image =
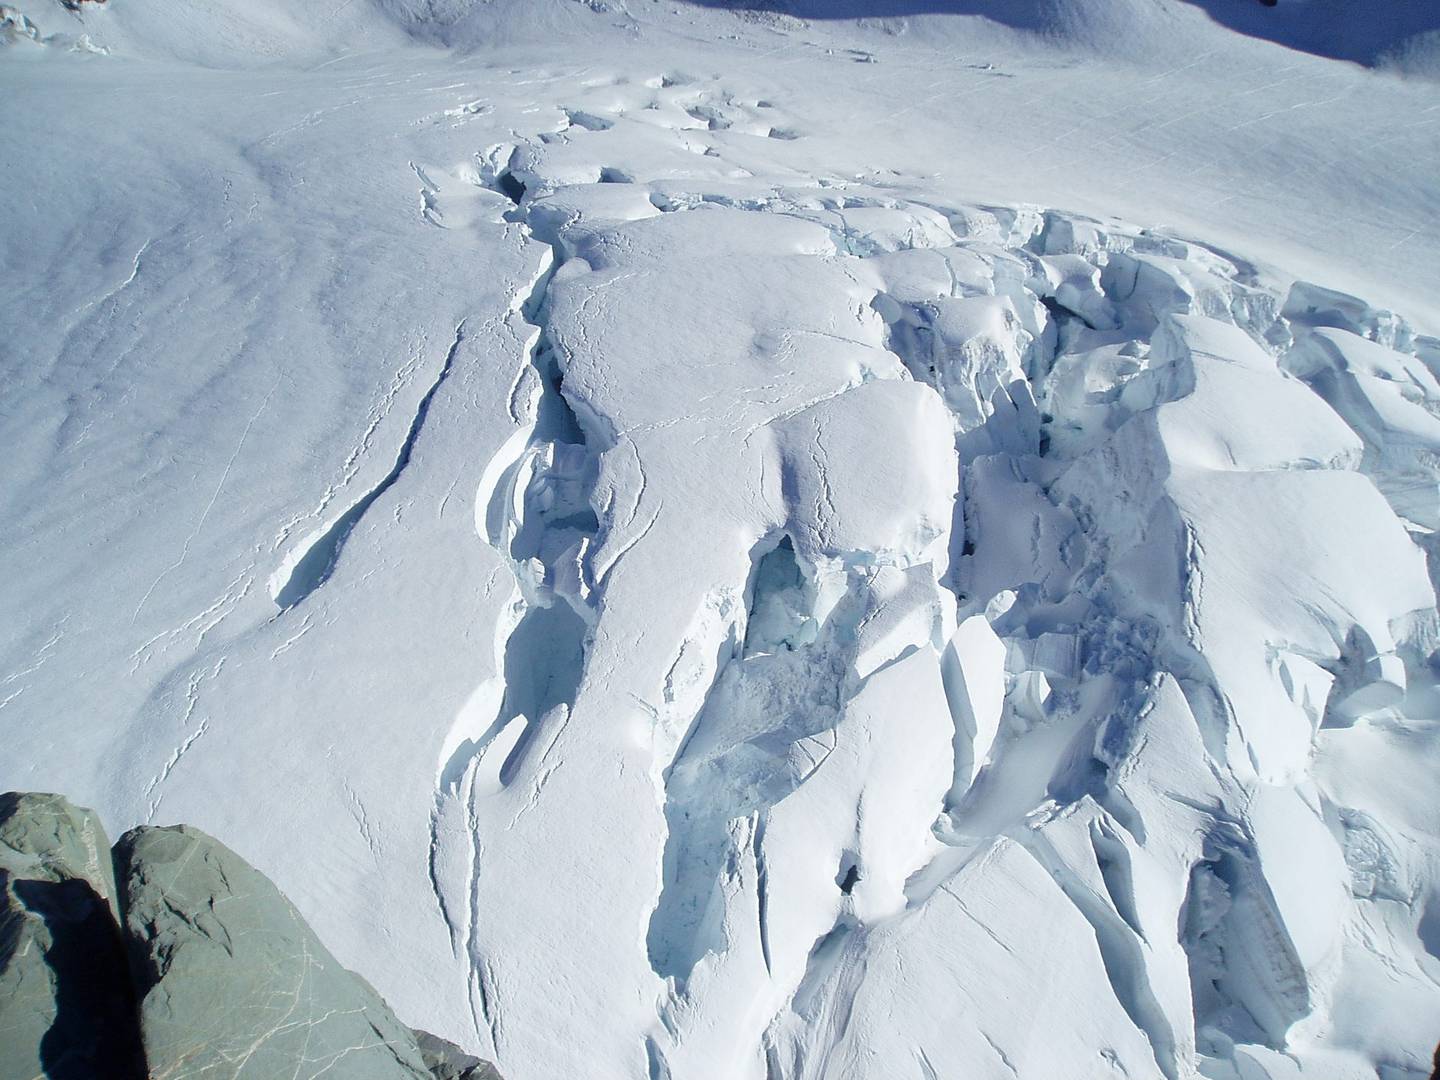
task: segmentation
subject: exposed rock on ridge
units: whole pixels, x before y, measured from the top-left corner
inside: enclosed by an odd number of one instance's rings
[[[65,1080],[105,1075],[121,1080],[144,1076],[138,1033],[133,1022],[135,998],[126,970],[125,952],[117,922],[118,904],[109,846],[96,815],[55,795],[8,793],[0,797],[0,1078],[45,1076]]]
[[[221,843],[192,827],[138,828],[123,835],[112,854],[97,816],[56,795],[8,793],[0,799],[0,1078],[143,1077],[315,1077],[327,1073],[365,1080],[499,1080],[493,1068],[435,1037],[404,1026],[365,980],[341,967],[275,885]]]

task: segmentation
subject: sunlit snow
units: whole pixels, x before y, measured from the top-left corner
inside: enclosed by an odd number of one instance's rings
[[[0,789],[55,790],[99,811],[113,836],[136,823],[188,822],[211,832],[279,883],[341,962],[366,977],[404,1019],[494,1061],[510,1080],[1136,1078],[1422,1080],[1440,1039],[1440,345],[1439,18],[1390,13],[1362,34],[1331,0],[1244,2],[701,4],[636,0],[111,1],[102,7],[26,0],[0,8],[4,218],[0,420]]]

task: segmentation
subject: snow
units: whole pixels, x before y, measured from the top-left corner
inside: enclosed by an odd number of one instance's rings
[[[99,810],[109,830],[185,821],[214,834],[279,883],[342,964],[363,974],[404,1019],[496,1061],[507,1077],[1354,1077],[1427,1076],[1440,1024],[1440,791],[1436,787],[1440,394],[1440,215],[1427,23],[1399,17],[1351,34],[1330,0],[1283,0],[1274,13],[1158,0],[1046,5],[737,5],[555,0],[485,4],[111,3],[74,12],[32,0],[9,13],[0,74],[7,100],[3,474],[0,787],[57,790]]]

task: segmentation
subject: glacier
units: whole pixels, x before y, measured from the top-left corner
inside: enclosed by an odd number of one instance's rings
[[[1436,20],[1400,13],[1360,31],[1331,0],[1252,5],[1154,0],[1055,3],[697,4],[628,0],[23,3],[0,7],[0,78],[7,100],[0,559],[0,789],[57,791],[96,810],[109,832],[182,822],[210,832],[276,882],[339,963],[371,983],[405,1025],[436,1033],[515,1078],[1076,1078],[1419,1080],[1430,1075],[1440,1033],[1440,230]]]

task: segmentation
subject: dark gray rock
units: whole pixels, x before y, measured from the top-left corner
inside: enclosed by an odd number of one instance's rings
[[[144,1077],[267,1080],[310,1080],[323,1075],[351,1080],[501,1080],[492,1066],[440,1038],[406,1028],[366,982],[337,963],[274,884],[223,845],[193,827],[139,828],[126,834],[112,852],[96,815],[52,794],[0,794],[0,1080],[140,1080]]]
[[[89,1080],[102,1076],[125,1080],[145,1076],[135,1021],[135,1002],[116,916],[116,891],[109,844],[96,815],[54,794],[0,794],[0,1079],[46,1077],[52,1080]]]
[[[322,1075],[350,1080],[432,1080],[412,1033],[363,979],[340,967],[278,888],[217,840],[192,827],[132,829],[116,846],[116,862],[133,971],[140,1000],[140,1028],[151,1074],[171,1079],[227,1080],[242,1073],[247,1080],[308,1080]]]
[[[423,1059],[435,1080],[503,1080],[493,1065],[463,1051],[456,1045],[429,1033],[417,1030],[414,1034]]]

